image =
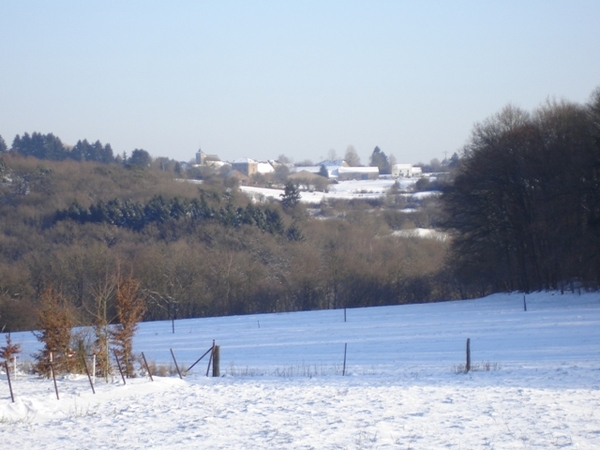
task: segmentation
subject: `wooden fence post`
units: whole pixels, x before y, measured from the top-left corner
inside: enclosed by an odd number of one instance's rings
[[[467,338],[466,347],[466,361],[465,372],[469,372],[471,367],[471,362],[470,343],[470,338]]]
[[[212,345],[209,359],[206,373],[206,377],[208,377],[210,371],[211,365],[213,361],[215,344],[215,340],[213,338],[213,343]]]
[[[14,403],[15,402],[14,397],[10,375],[9,370],[8,362],[6,360],[5,362],[5,366],[7,377],[9,387],[12,403]]]
[[[170,350],[172,357],[173,360],[178,374],[180,378],[181,379],[182,379],[182,375],[179,368],[173,351],[171,347]]]
[[[212,347],[210,347],[205,353],[190,366],[186,371],[186,373],[188,372],[199,362],[209,353],[212,352]]]
[[[220,377],[220,346],[216,344],[213,348],[213,367],[212,376],[215,377]]]
[[[153,383],[153,378],[149,367],[147,361],[143,352],[141,352],[141,354],[144,364],[149,376],[150,379]]]
[[[54,353],[50,352],[50,369],[53,380],[57,400],[60,400],[57,385],[55,373],[53,365],[53,354]]]
[[[114,350],[113,352],[117,365],[118,369],[120,373],[124,384],[126,384],[125,378],[124,376],[120,362],[116,352]]]
[[[82,353],[81,358],[81,359],[85,369],[93,394],[95,394],[95,390],[90,373],[88,369],[87,363],[84,355]]]

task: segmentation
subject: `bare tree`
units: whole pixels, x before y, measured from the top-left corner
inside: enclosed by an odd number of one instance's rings
[[[283,154],[280,154],[277,159],[277,161],[281,164],[288,165],[286,164],[291,164],[293,163],[293,159]]]
[[[354,146],[350,145],[349,145],[346,150],[345,154],[344,159],[348,165],[352,167],[356,167],[360,166],[360,159]]]
[[[110,356],[110,339],[111,335],[110,324],[112,322],[114,314],[114,299],[116,288],[116,282],[115,275],[106,270],[104,274],[103,278],[99,278],[97,283],[91,287],[91,291],[93,299],[93,304],[88,312],[93,318],[94,332],[95,336],[94,349],[94,353],[96,356],[96,366],[101,376],[107,380],[111,371]]]
[[[455,234],[452,245],[453,266],[461,279],[472,285],[478,282],[486,290],[513,290],[562,289],[566,279],[598,283],[598,239],[597,226],[600,208],[598,165],[598,142],[593,135],[594,126],[586,109],[578,105],[562,102],[551,102],[531,114],[509,106],[490,119],[476,126],[451,185],[445,190],[442,200],[447,216],[446,223]]]

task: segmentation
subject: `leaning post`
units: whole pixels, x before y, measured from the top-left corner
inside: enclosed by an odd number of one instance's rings
[[[81,356],[81,360],[88,378],[89,383],[91,387],[93,394],[95,394],[95,390],[91,375],[90,374],[85,357],[86,356],[82,354]]]
[[[173,351],[171,347],[170,349],[170,352],[175,365],[175,367],[180,379],[182,379],[182,375],[178,365]]]
[[[116,351],[113,350],[114,355],[117,365],[119,372],[120,372],[123,383],[125,386],[126,382],[125,377]]]

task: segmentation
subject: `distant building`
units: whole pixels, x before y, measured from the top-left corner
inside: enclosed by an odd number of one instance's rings
[[[321,167],[324,166],[327,172],[327,177],[331,179],[338,178],[342,180],[357,179],[357,180],[378,179],[379,177],[379,169],[376,167],[351,167],[343,160],[325,160],[314,166],[308,167],[296,167],[296,171],[305,171],[317,174],[321,171]]]
[[[197,153],[196,154],[196,164],[201,165],[211,165],[208,163],[215,162],[221,162],[220,158],[216,155],[207,154],[203,152],[199,149]]]
[[[325,160],[315,165],[319,167],[323,165],[326,167],[349,167],[348,163],[346,161],[342,160]]]
[[[232,170],[237,171],[249,177],[257,173],[258,173],[258,162],[253,160],[249,158],[243,158],[235,160],[231,164]]]
[[[422,171],[421,167],[416,167],[411,164],[393,164],[391,170],[391,174],[393,178],[405,177],[406,178],[417,177],[421,175]]]
[[[362,180],[379,179],[379,167],[338,167],[338,179],[343,180]]]
[[[264,174],[268,174],[276,172],[274,167],[273,162],[269,161],[267,162],[257,162],[257,173]]]
[[[242,185],[248,185],[250,182],[250,177],[236,170],[232,170],[227,173],[227,178],[235,178]]]

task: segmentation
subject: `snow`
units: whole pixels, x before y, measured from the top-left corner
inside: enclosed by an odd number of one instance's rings
[[[385,195],[395,182],[398,182],[401,189],[407,189],[415,184],[416,179],[400,178],[396,179],[388,178],[382,178],[375,180],[346,180],[336,183],[328,185],[329,192],[321,192],[315,191],[311,192],[303,191],[300,192],[302,202],[310,204],[319,204],[321,201],[331,199],[376,199]],[[248,186],[240,186],[240,190],[248,195],[256,201],[261,201],[261,199],[272,198],[277,200],[281,199],[280,195],[284,193],[283,189],[277,189],[263,188]]]
[[[211,346],[213,338],[221,348],[221,378],[206,378],[206,360],[201,361],[182,381],[176,376],[148,378],[97,380],[94,395],[85,376],[58,378],[59,400],[55,396],[53,382],[21,373],[13,383],[16,403],[11,403],[5,374],[0,375],[0,426],[3,448],[77,449],[194,448],[229,449],[473,449],[591,449],[600,448],[600,293],[549,293],[527,294],[525,313],[523,294],[499,294],[476,300],[370,308],[179,320],[173,335],[170,322],[142,323],[133,347],[157,364],[170,364],[172,348],[181,367],[187,368]],[[13,333],[13,341],[23,344],[25,358],[39,347],[31,333]],[[467,337],[470,341],[474,371],[462,373]],[[342,375],[345,344],[347,348],[346,376]]]
[[[412,194],[411,193],[411,198],[418,200],[421,200],[427,198],[440,196],[442,192],[438,191],[422,191],[420,192],[416,192]]]
[[[392,233],[395,236],[410,238],[414,237],[419,238],[424,238],[433,239],[441,241],[445,241],[448,237],[446,233],[434,230],[435,229],[417,228],[411,229],[399,230]]]

